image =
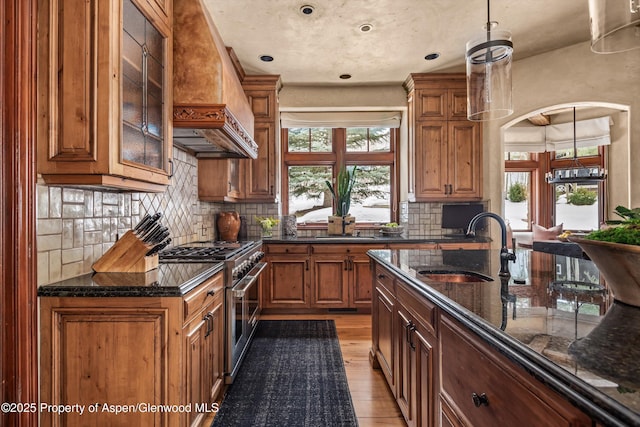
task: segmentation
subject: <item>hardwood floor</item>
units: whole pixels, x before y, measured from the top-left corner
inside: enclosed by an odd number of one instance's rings
[[[406,426],[390,390],[381,371],[373,369],[369,362],[369,351],[371,344],[371,315],[353,314],[320,314],[298,315],[271,315],[262,315],[261,319],[331,319],[335,321],[349,386],[356,414],[360,427],[377,426]]]

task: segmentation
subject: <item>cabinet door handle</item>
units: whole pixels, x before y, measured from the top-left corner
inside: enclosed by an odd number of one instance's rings
[[[207,328],[205,334],[205,338],[209,336],[212,330],[213,329],[210,321],[211,313],[207,313],[203,318],[203,322],[204,320],[207,324]]]
[[[273,195],[274,193],[274,187],[272,184],[270,187],[270,195]]]
[[[410,331],[409,336],[409,344],[411,349],[413,350],[417,349],[416,348],[414,341],[414,333],[416,330],[416,325],[411,322],[411,324],[409,328]]]
[[[169,178],[172,178],[174,175],[174,164],[172,159],[168,159],[168,162],[170,167]]]
[[[349,262],[349,270],[352,271],[354,270],[354,264],[353,259],[350,259]]]
[[[230,181],[228,183],[228,191],[230,192],[232,188],[232,185]]]
[[[453,184],[448,184],[449,189],[449,193],[447,194],[451,195],[453,194],[452,185]]]
[[[444,186],[444,194],[447,195],[448,193],[448,186],[446,183]]]
[[[489,406],[488,396],[484,393],[478,394],[474,392],[472,394],[472,398],[473,402],[476,407],[485,406]]]
[[[344,270],[347,271],[349,270],[349,261],[345,259],[343,263],[344,265]]]
[[[309,269],[309,260],[305,260],[305,270],[308,271]]]

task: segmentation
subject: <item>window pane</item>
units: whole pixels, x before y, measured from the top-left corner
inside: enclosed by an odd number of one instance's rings
[[[356,181],[352,195],[352,199],[350,213],[355,216],[357,222],[367,222],[386,223],[391,221],[391,170],[390,166],[358,166],[356,174]]]
[[[359,152],[390,151],[390,128],[375,127],[377,128],[347,128],[347,140],[346,142],[347,152]]]
[[[555,210],[555,224],[563,223],[563,229],[568,230],[576,230],[585,231],[598,229],[599,221],[599,205],[598,194],[599,186],[597,183],[581,184],[570,183],[572,184],[555,184],[555,197],[556,201]]]
[[[332,132],[332,128],[290,128],[288,131],[288,152],[332,152],[332,143],[331,138]]]
[[[505,152],[505,159],[514,161],[521,160],[530,160],[531,156],[529,152]]]
[[[531,218],[530,190],[531,172],[505,172],[505,219],[508,220],[513,230],[530,230]]]
[[[582,157],[595,156],[599,154],[597,145],[592,147],[577,147],[577,157]],[[569,148],[571,149],[561,150],[555,151],[555,158],[560,159],[573,158],[574,154],[573,148]]]
[[[327,222],[327,218],[332,214],[332,200],[331,195],[324,181],[331,181],[332,177],[332,166],[289,166],[288,171],[289,185],[288,192],[289,214],[297,216],[297,222]]]

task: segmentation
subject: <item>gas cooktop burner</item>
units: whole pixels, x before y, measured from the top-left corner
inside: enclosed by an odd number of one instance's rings
[[[240,253],[254,245],[253,241],[237,242],[206,241],[208,242],[196,242],[188,244],[184,246],[178,246],[167,249],[159,253],[159,257],[160,261],[219,261],[230,260]]]

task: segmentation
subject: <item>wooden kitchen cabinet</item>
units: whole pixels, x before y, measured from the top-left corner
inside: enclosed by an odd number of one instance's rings
[[[372,278],[369,259],[366,253],[369,249],[383,249],[385,244],[368,245],[320,244],[315,245],[293,244],[264,244],[269,270],[267,276],[263,304],[265,308],[278,309],[276,308],[291,309],[298,308],[307,309],[356,308],[366,312],[371,310],[372,294]]]
[[[265,260],[268,264],[266,278],[263,289],[263,309],[305,309],[310,307],[311,300],[310,293],[310,260],[309,256],[310,250],[308,245],[292,244],[269,244],[263,246],[265,253]]]
[[[410,158],[414,158],[414,164],[409,167],[409,187],[416,201],[469,200],[479,200],[482,196],[482,137],[480,124],[466,120],[466,84],[464,75],[454,74],[411,74],[405,83],[408,98],[410,119],[409,144]]]
[[[203,201],[212,202],[236,202],[241,200],[244,196],[242,189],[243,180],[241,174],[240,159],[235,158],[231,159],[199,158],[198,161],[198,199]]]
[[[41,346],[40,369],[41,374],[40,389],[41,401],[51,404],[94,404],[129,405],[194,404],[211,404],[217,399],[223,385],[223,324],[222,307],[224,290],[222,273],[218,273],[183,297],[40,297]],[[83,414],[71,413],[59,417],[48,411],[41,412],[41,425],[46,427],[61,425],[107,425],[182,426],[197,425],[205,414],[170,412],[140,411],[124,414],[100,410]]]
[[[186,403],[192,404],[192,412],[184,414],[188,419],[185,425],[192,426],[199,426],[208,413],[196,410],[196,405],[215,402],[224,386],[224,336],[225,332],[223,307],[224,299],[224,289],[222,285],[222,275],[207,286],[201,286],[194,295],[185,298],[185,306],[193,306],[192,315],[185,310],[188,316],[183,331],[184,343],[183,341],[184,357]]]
[[[537,381],[523,370],[515,366],[454,320],[442,314],[440,326],[441,377],[442,381],[440,393],[443,411],[441,417],[442,425],[465,426],[527,425],[570,426],[592,426],[592,420],[576,408]]]
[[[258,146],[258,155],[257,159],[199,158],[198,163],[198,200],[213,202],[248,202],[275,203],[277,199],[277,149],[279,145],[279,126],[278,93],[281,86],[280,77],[276,75],[243,76],[242,86],[247,97],[254,116],[254,131],[253,138]]]
[[[100,2],[96,0],[40,0],[38,4],[38,117],[37,130],[38,150],[37,169],[46,183],[53,185],[88,185],[138,191],[163,192],[170,181],[172,148],[171,127],[168,123],[172,98],[172,2],[168,0],[125,0],[113,2]]]
[[[375,367],[381,369],[389,385],[394,396],[396,396],[395,379],[396,330],[394,328],[396,313],[395,281],[389,272],[380,266],[375,266],[374,270],[374,295],[372,303],[372,338],[371,359],[374,363]]]
[[[279,145],[280,126],[278,100],[278,93],[281,87],[280,75],[258,75],[254,76],[245,76],[241,82],[254,115],[254,139],[258,145],[258,159],[242,160],[243,173],[246,177],[245,183],[244,200],[254,202],[274,203],[277,199],[277,152]]]
[[[435,333],[436,309],[434,305],[426,301],[422,301],[401,283],[397,283],[397,290],[396,335],[396,367],[397,371],[396,390],[396,400],[409,427],[424,426],[434,426],[437,389],[436,363],[437,339]]]

